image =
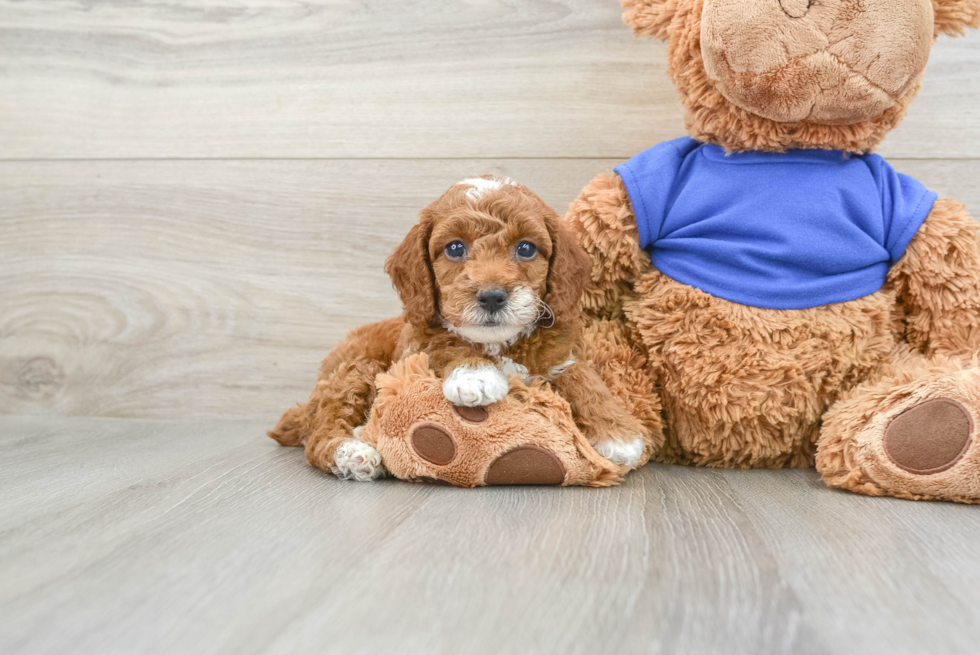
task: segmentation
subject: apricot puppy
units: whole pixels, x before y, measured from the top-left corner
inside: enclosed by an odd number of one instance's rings
[[[546,378],[569,403],[577,425],[597,452],[616,464],[636,466],[643,451],[642,424],[615,400],[603,381],[583,356],[581,340],[584,316],[579,302],[590,277],[591,261],[559,216],[529,189],[509,179],[486,176],[461,180],[421,212],[420,220],[386,262],[386,269],[403,302],[403,316],[355,329],[323,362],[320,378],[308,404],[287,411],[270,435],[284,445],[304,445],[311,464],[345,478],[369,480],[385,474],[379,454],[357,438],[357,428],[365,422],[375,394],[374,377],[402,358],[415,353],[428,353],[431,368],[443,379],[443,395],[456,406],[486,406],[501,400],[509,390],[508,375]]]

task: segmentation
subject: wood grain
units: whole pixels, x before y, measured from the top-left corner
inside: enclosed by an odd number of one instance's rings
[[[614,489],[499,488],[464,490],[388,481],[367,484],[338,481],[309,467],[298,449],[277,448],[254,423],[186,423],[127,420],[0,417],[0,652],[25,655],[39,653],[321,653],[764,653],[974,653],[980,634],[980,568],[969,545],[980,539],[980,520],[971,507],[869,498],[827,490],[810,471],[746,472],[648,466]]]
[[[352,327],[399,313],[401,307],[382,270],[383,260],[416,220],[416,212],[455,181],[473,173],[494,172],[521,179],[561,212],[593,175],[619,163],[614,160],[500,160],[396,161],[166,162],[0,162],[0,400],[0,413],[54,413],[64,415],[171,418],[256,418],[272,424],[284,408],[309,396],[320,358]],[[980,162],[897,161],[896,166],[980,209]]]
[[[176,0],[94,3],[69,0],[0,0],[0,156],[11,159],[84,158],[605,157],[623,159],[660,141],[684,134],[682,109],[665,71],[665,45],[631,37],[617,0],[429,0],[425,2],[332,0],[240,3]],[[904,126],[891,136],[881,152],[890,157],[971,158],[980,142],[980,115],[975,110],[980,94],[980,35],[955,40],[943,37],[934,49],[925,85]]]

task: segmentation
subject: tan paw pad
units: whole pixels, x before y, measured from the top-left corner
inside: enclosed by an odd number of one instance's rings
[[[895,416],[888,425],[884,434],[883,447],[888,456],[895,465],[904,470],[917,475],[927,475],[942,472],[952,467],[964,456],[972,440],[973,422],[969,412],[958,402],[944,398],[935,398],[918,404]]]
[[[489,485],[561,485],[565,482],[566,469],[561,460],[552,452],[539,446],[523,444],[501,455],[490,464],[485,476],[485,483]]]

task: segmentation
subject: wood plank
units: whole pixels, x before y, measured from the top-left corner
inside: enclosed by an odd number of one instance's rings
[[[0,0],[0,157],[9,158],[501,157],[605,157],[623,159],[658,142],[684,133],[682,109],[665,71],[665,45],[633,38],[621,21],[617,0],[475,0],[463,3],[440,0],[431,2],[316,0],[300,3],[138,2],[84,3],[44,0]],[[974,157],[980,140],[980,65],[980,34],[957,40],[942,38],[934,50],[924,88],[909,118],[881,150],[889,157]]]
[[[739,507],[744,509],[761,542],[788,585],[794,589],[804,616],[816,613],[827,617],[819,637],[829,652],[865,653],[902,651],[909,648],[909,632],[930,636],[932,644],[919,647],[925,652],[973,653],[980,638],[980,607],[973,601],[980,586],[980,573],[970,546],[980,530],[980,516],[974,511],[964,511],[948,503],[915,503],[889,498],[871,498],[825,488],[815,475],[805,474],[805,481],[775,472],[758,471],[743,475],[733,471],[725,475]],[[854,607],[868,608],[854,616]]]
[[[0,651],[7,653],[311,653],[325,650],[355,653],[763,653],[922,652],[973,653],[979,636],[980,568],[969,546],[980,538],[980,521],[972,507],[868,498],[825,489],[812,471],[722,471],[650,465],[613,489],[500,488],[464,490],[387,481],[360,484],[336,480],[309,468],[298,449],[281,449],[262,436],[260,424],[0,417]],[[65,473],[72,462],[82,479]]]
[[[383,260],[413,224],[418,210],[456,180],[475,173],[494,172],[523,180],[561,212],[595,173],[611,168],[617,160],[166,162],[0,162],[0,396],[0,412],[163,418],[255,418],[272,425],[282,410],[309,395],[320,359],[350,328],[399,313],[399,304],[382,269]],[[943,193],[952,193],[980,210],[980,162],[899,161],[895,165]]]

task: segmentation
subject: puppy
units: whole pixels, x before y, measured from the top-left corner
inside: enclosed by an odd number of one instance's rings
[[[545,377],[570,405],[577,425],[599,453],[617,464],[633,466],[641,458],[643,425],[617,402],[595,370],[583,357],[581,338],[584,317],[579,302],[591,272],[591,261],[564,223],[538,196],[510,179],[485,176],[460,181],[420,213],[420,220],[386,262],[385,268],[403,303],[403,316],[355,329],[322,363],[319,381],[307,405],[289,409],[269,436],[286,445],[304,445],[310,463],[343,478],[368,481],[385,474],[379,453],[356,438],[375,396],[374,377],[402,357],[425,351],[434,371],[444,379],[443,392],[455,405],[480,406],[493,404],[509,393],[508,375]]]

